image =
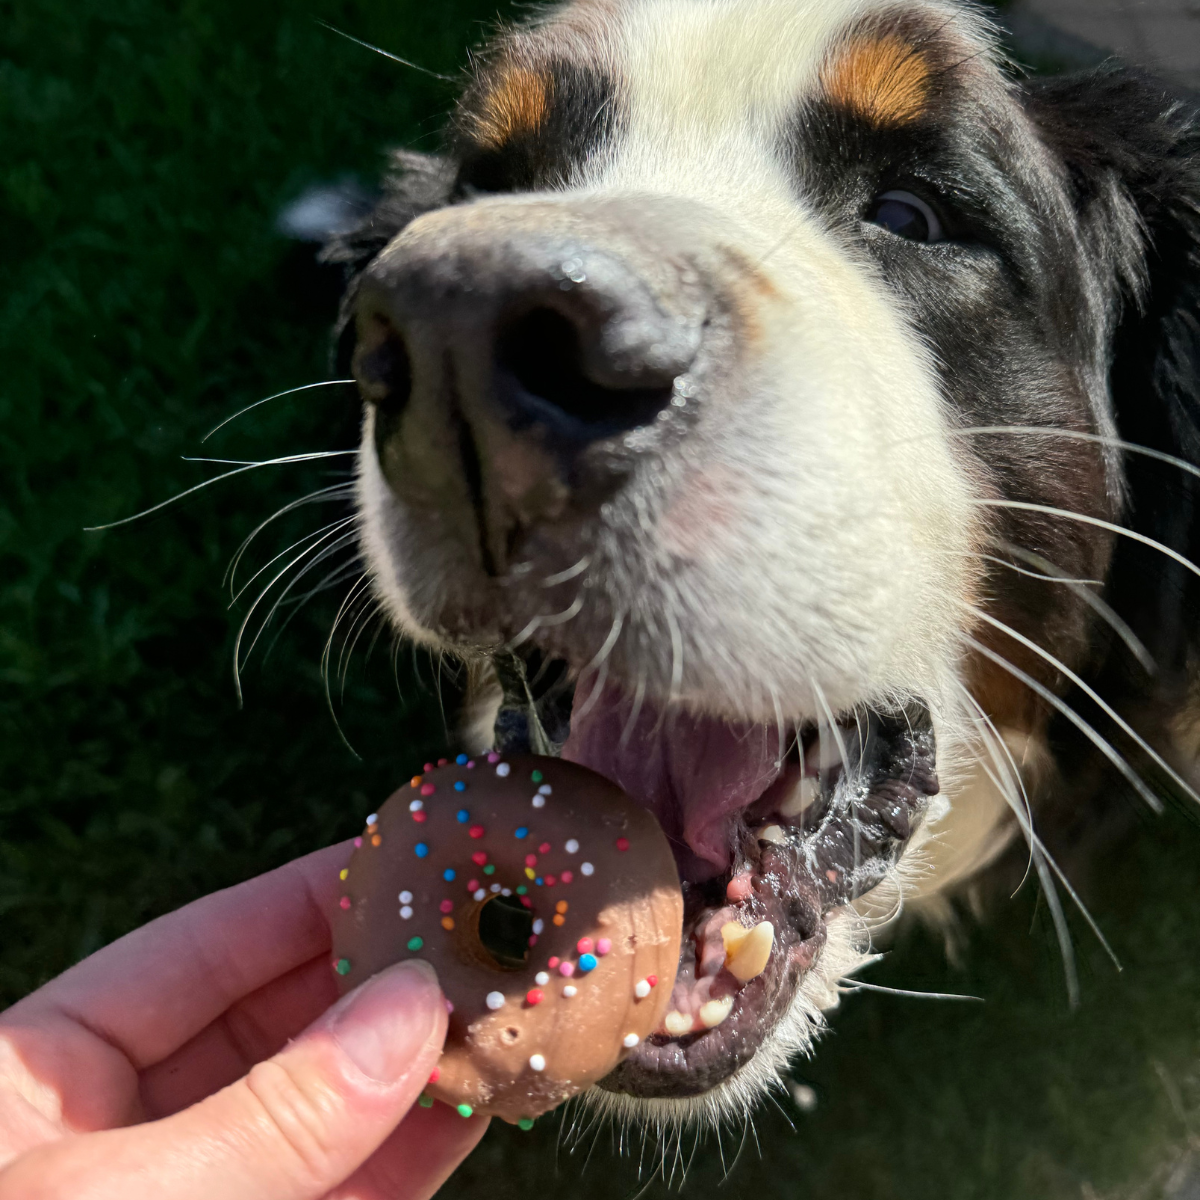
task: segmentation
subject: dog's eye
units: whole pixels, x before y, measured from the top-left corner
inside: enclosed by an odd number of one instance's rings
[[[913,241],[925,243],[934,243],[942,241],[945,235],[941,221],[929,204],[910,192],[893,189],[876,198],[867,214],[867,220],[882,227],[897,236]]]

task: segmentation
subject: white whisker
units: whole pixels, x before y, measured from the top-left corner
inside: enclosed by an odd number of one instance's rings
[[[200,439],[201,445],[220,430],[243,415],[262,405],[281,398],[317,388],[355,383],[354,379],[320,381],[296,387],[279,392],[246,406],[223,420]]]
[[[962,994],[931,992],[891,987],[853,979],[838,984],[839,993],[852,994],[858,991],[865,991],[914,998],[952,1001],[985,1002],[984,997]]]

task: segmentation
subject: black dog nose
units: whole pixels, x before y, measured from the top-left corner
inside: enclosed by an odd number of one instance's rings
[[[674,382],[693,362],[700,340],[700,325],[693,312],[672,311],[657,288],[620,253],[562,233],[547,234],[534,227],[496,228],[494,223],[472,222],[469,210],[460,210],[463,220],[447,223],[438,236],[417,238],[406,246],[404,236],[368,270],[358,292],[355,372],[365,395],[393,418],[400,415],[416,394],[433,391],[460,408],[468,422],[495,417],[518,435],[533,428],[561,448],[578,448],[649,423],[670,403]]]

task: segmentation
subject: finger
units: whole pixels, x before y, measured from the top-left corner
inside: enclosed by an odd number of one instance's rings
[[[429,1108],[415,1108],[369,1160],[344,1183],[330,1193],[326,1200],[425,1200],[436,1193],[479,1141],[489,1126],[488,1118],[472,1117],[465,1120],[453,1109],[441,1103]]]
[[[130,934],[82,962],[10,1009],[0,1020],[0,1027],[11,1021],[27,1026],[60,1014],[82,1026],[122,1053],[138,1071],[162,1060],[245,996],[330,948],[328,914],[336,900],[339,868],[349,859],[349,842],[314,853],[241,885],[207,896]],[[63,1080],[50,1080],[48,1086],[59,1086]]]
[[[245,1075],[253,1065],[274,1055],[337,1001],[337,988],[328,955],[324,953],[244,998],[172,1054],[143,1072],[139,1083],[145,1119],[159,1119],[189,1107]]]
[[[65,1139],[25,1155],[0,1174],[0,1200],[152,1200],[166,1195],[176,1200],[319,1200],[348,1177],[386,1140],[418,1096],[440,1052],[446,1029],[446,1008],[431,966],[411,959],[368,980],[274,1058],[253,1068],[245,1078],[182,1113],[147,1125]]]

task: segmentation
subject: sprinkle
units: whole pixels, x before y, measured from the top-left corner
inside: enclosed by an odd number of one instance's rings
[[[534,1125],[534,1120],[529,1118],[520,1118],[517,1123],[520,1130],[524,1131],[528,1131],[532,1129]]]
[[[470,879],[466,885],[468,892],[475,892],[479,887],[479,881],[476,879]]]
[[[564,846],[565,851],[569,854],[575,854],[579,849],[579,842],[575,839],[569,839]]]
[[[423,810],[424,806],[424,802],[418,799],[415,799],[409,803],[409,808],[410,812],[417,812]]]
[[[548,967],[552,969],[556,968],[559,964],[560,960],[558,956],[552,956],[548,961]]]
[[[556,914],[552,919],[554,925],[560,927],[564,925],[566,918],[561,914]]]
[[[538,848],[539,854],[546,854],[550,852],[552,848],[550,843],[542,843]]]
[[[456,873],[453,869],[447,868],[443,873],[443,879],[447,882],[453,881],[456,877]]]
[[[470,815],[468,810],[463,809],[456,812],[456,819],[458,823],[466,823],[469,819]]]
[[[422,1092],[418,1102],[421,1107],[426,1108],[431,1108],[434,1102],[432,1097]]]
[[[494,864],[489,864],[483,867],[483,873],[486,875],[491,875],[495,873],[496,868]]]
[[[558,969],[561,976],[569,978],[573,976],[575,969],[574,964],[565,961],[560,963]]]
[[[354,837],[353,844],[356,849],[362,847],[363,841],[361,837]]]
[[[440,1068],[434,1067],[429,1077],[428,1082],[430,1084],[436,1083],[440,1078]]]
[[[475,890],[472,897],[477,901],[481,901],[487,897],[487,890],[481,887]]]
[[[551,875],[544,876],[544,884],[548,887],[554,887],[557,881],[555,876]]]
[[[440,758],[437,762],[438,767],[442,767],[447,765],[448,761],[446,758]]]
[[[519,826],[514,832],[514,836],[519,839],[522,839],[528,836],[529,830],[527,826]]]
[[[547,972],[544,971],[536,973],[535,977],[535,982],[540,986],[546,986],[550,981],[550,976]]]
[[[436,790],[435,785],[431,783],[426,783],[421,786],[420,790],[421,796],[429,796],[434,794]]]
[[[448,916],[441,919],[441,924],[444,930],[451,931],[455,928],[455,924],[454,919]]]
[[[593,950],[594,944],[591,938],[586,937],[579,939],[576,948],[579,954],[590,954]]]
[[[506,897],[513,895],[511,889],[507,888],[502,888],[501,894]]]
[[[527,1004],[533,1006],[541,1003],[544,998],[544,994],[540,989],[536,988],[527,992],[525,999]]]
[[[525,875],[530,879],[535,879],[535,872],[532,868],[527,866],[525,869]]]
[[[459,754],[455,760],[456,764],[461,766],[466,764],[468,760],[468,756],[465,754]]]
[[[339,874],[339,880],[345,881],[348,877],[349,872],[348,868],[343,868]]]
[[[656,987],[658,982],[658,977],[652,974],[646,977],[646,981],[649,985],[652,988]]]
[[[531,781],[535,783],[540,783],[543,781],[544,777],[540,770],[534,770],[531,774]]]
[[[366,819],[366,825],[374,825],[378,823],[378,813],[371,813]]]
[[[469,1105],[464,1103],[457,1106],[456,1110],[461,1117],[466,1118],[470,1118],[473,1114],[473,1108]]]
[[[538,790],[540,794],[549,796],[548,795],[552,794],[552,787],[548,784],[543,784]]]
[[[525,885],[521,885],[517,887],[516,892],[518,895],[524,897],[527,893],[528,889]]]
[[[447,1014],[451,1014],[455,1011],[455,1007],[452,1001],[445,999],[444,1003]]]
[[[634,994],[636,998],[641,999],[648,997],[651,991],[651,986],[647,979],[639,980],[634,989]]]
[[[573,985],[568,984],[563,987],[562,994],[565,998],[573,998],[577,993],[577,988]]]
[[[414,897],[412,891],[404,890],[399,893],[398,899],[403,904],[411,903]]]
[[[434,764],[431,762],[426,762],[424,765],[424,772],[428,773],[434,769]]]
[[[351,970],[351,962],[347,959],[343,958],[336,961],[334,968],[339,975],[345,977]]]
[[[639,1037],[636,1033],[628,1033],[623,1040],[623,1045],[627,1048],[632,1048],[638,1045],[641,1039]]]
[[[496,1011],[503,1007],[506,1002],[506,998],[503,993],[496,991],[488,992],[485,1002],[489,1010]]]
[[[449,913],[453,911],[454,905],[453,901],[449,899],[444,899],[439,906],[441,913]]]
[[[593,970],[598,964],[597,958],[592,954],[584,954],[580,956],[578,965],[579,969],[582,973],[587,973]]]
[[[541,934],[544,930],[544,923],[542,919],[539,918],[534,920],[532,927],[532,932],[536,934]]]
[[[408,920],[412,918],[414,911],[412,907],[408,905],[406,905],[400,908],[399,913],[400,917],[405,920]]]
[[[424,944],[423,939],[416,935],[407,942],[407,948],[411,951],[415,952],[421,950]]]
[[[584,876],[591,876],[594,871],[594,866],[589,862],[582,863],[580,868],[581,872]]]
[[[491,893],[496,894],[501,891],[501,884],[493,882],[489,889]],[[495,868],[490,867],[485,869],[486,872],[489,872]]]
[[[537,856],[533,854],[530,854],[525,857],[525,865],[528,867],[534,867],[537,862]]]
[[[545,805],[545,798],[540,795],[535,795],[531,801],[532,806],[537,809],[543,808]]]
[[[500,755],[495,752],[489,752],[487,755],[487,760],[489,764],[493,764],[499,761]]]
[[[410,787],[415,788],[421,784],[423,777],[420,775],[414,775],[410,782]]]
[[[486,852],[482,851],[477,851],[472,854],[472,861],[478,866],[483,866],[487,861],[488,856]]]
[[[351,901],[348,896],[344,896],[340,899],[339,904],[342,910],[349,910],[351,906]]]
[[[454,784],[454,790],[461,793],[465,791],[467,786],[464,781],[456,781]]]
[[[510,774],[511,768],[510,764],[501,762],[496,766],[496,775],[502,778],[506,777]]]
[[[542,886],[544,882],[543,878],[535,875],[534,880],[536,886]]]
[[[616,841],[616,847],[618,851],[623,852],[628,851],[630,844],[627,838],[623,837],[619,837]]]
[[[560,881],[564,884],[569,884],[573,882],[574,876],[571,871],[563,871],[559,877]]]
[[[539,1054],[535,1054],[530,1057],[529,1062],[529,1066],[536,1072],[541,1072],[545,1070],[546,1064],[545,1057]]]
[[[521,894],[521,904],[527,908],[532,908],[532,902],[527,895]],[[522,893],[523,891],[526,889],[522,889]]]
[[[568,902],[566,900],[557,902],[555,911],[561,914],[567,912],[569,908]],[[591,948],[589,943],[588,949]]]
[[[416,812],[412,813],[413,820],[418,823],[424,823],[427,818],[427,814],[421,810]]]
[[[414,847],[414,852],[418,858],[425,858],[429,853],[429,848],[427,844],[419,841]]]
[[[537,944],[538,939],[538,935],[530,935],[527,944],[531,947]]]
[[[380,835],[377,834],[371,837],[371,842],[373,846],[378,847],[381,845],[382,840]]]
[[[611,951],[612,947],[611,939],[606,938],[601,938],[596,941],[595,952],[598,956],[605,956]]]
[[[473,825],[468,829],[469,836],[475,839],[481,839],[485,834],[485,830],[483,826],[479,825]]]

